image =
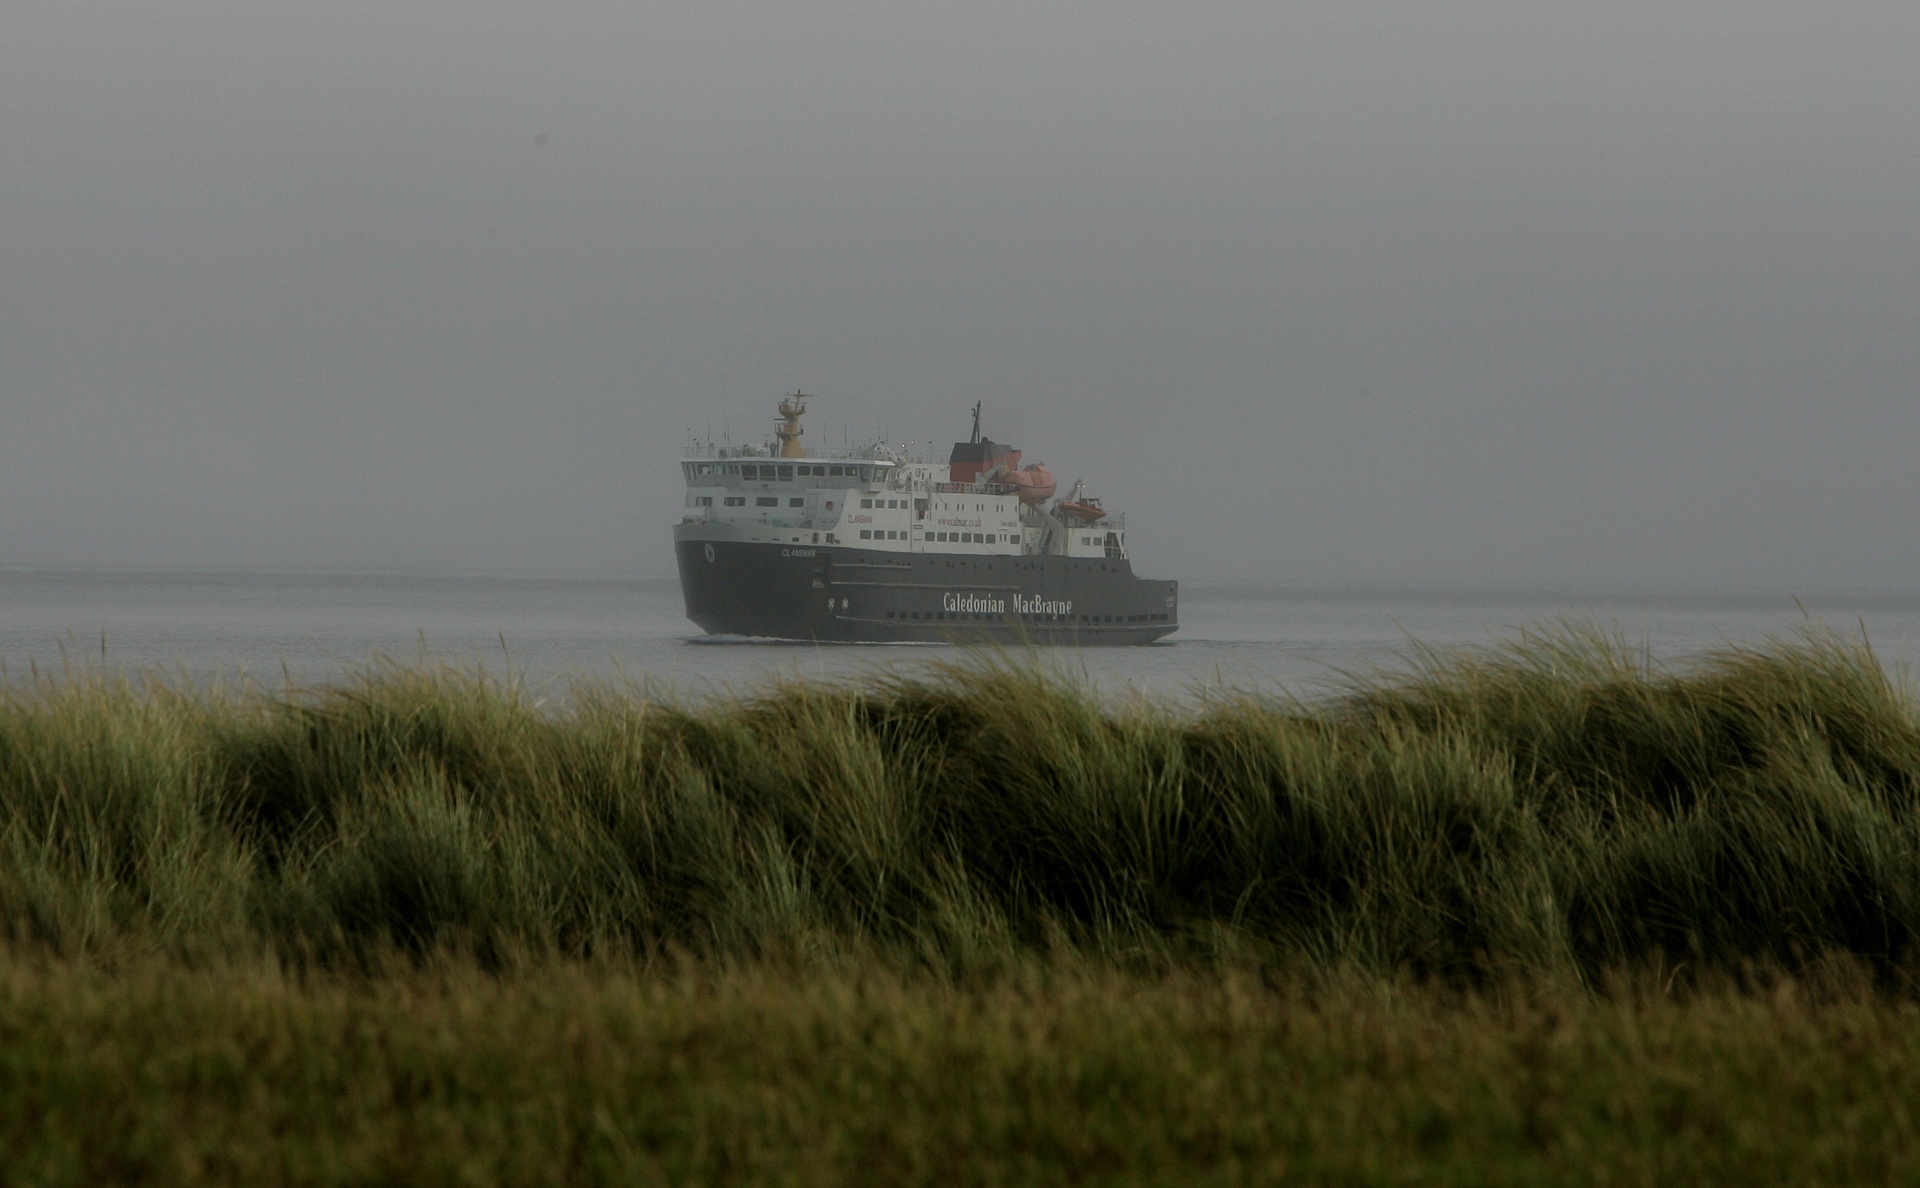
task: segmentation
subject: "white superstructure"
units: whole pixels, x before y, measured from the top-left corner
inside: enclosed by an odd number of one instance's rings
[[[801,456],[778,456],[771,447],[755,445],[737,447],[695,444],[681,461],[687,488],[682,524],[682,538],[808,545],[847,545],[869,550],[973,556],[1049,555],[1094,558],[1126,557],[1124,519],[1116,515],[1090,521],[1022,502],[1013,486],[995,481],[952,483],[950,465],[879,444],[846,451],[808,452]]]

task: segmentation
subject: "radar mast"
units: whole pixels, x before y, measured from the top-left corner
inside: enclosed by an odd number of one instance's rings
[[[780,443],[778,456],[786,458],[800,458],[805,456],[805,452],[799,441],[804,432],[799,420],[806,411],[806,400],[810,398],[798,390],[790,396],[785,397],[779,402],[778,409],[782,419],[775,430]]]

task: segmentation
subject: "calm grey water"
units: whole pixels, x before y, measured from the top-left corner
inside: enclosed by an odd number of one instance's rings
[[[752,689],[776,677],[843,675],[966,657],[963,650],[943,647],[817,646],[706,642],[684,617],[673,580],[315,574],[232,574],[0,571],[0,662],[14,682],[36,668],[97,667],[196,681],[247,679],[270,685],[335,681],[383,656],[407,662],[424,658],[517,673],[538,686],[562,686],[571,678],[635,678],[671,685],[687,693]],[[1520,630],[1570,618],[1600,622],[1662,658],[1793,634],[1808,622],[1790,593],[1722,595],[1283,590],[1183,587],[1181,630],[1167,643],[1144,648],[1040,650],[1042,657],[1118,695],[1132,689],[1162,697],[1220,685],[1312,693],[1328,688],[1341,672],[1399,666],[1413,640],[1444,646],[1483,646],[1511,638]],[[1909,668],[1920,655],[1920,597],[1831,594],[1805,598],[1806,610],[1838,631],[1866,633],[1885,663]]]

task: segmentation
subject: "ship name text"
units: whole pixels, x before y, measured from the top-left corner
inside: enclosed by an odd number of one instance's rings
[[[944,593],[942,600],[943,610],[973,613],[1003,614],[1006,609],[1005,601],[999,598],[974,594],[964,594]]]
[[[942,599],[942,610],[953,612],[1003,614],[1007,611],[1006,599],[989,595],[944,593]],[[1072,614],[1073,600],[1057,600],[1013,595],[1015,613],[1024,614],[1065,615]]]

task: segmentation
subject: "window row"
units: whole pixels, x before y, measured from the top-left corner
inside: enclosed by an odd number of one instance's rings
[[[754,481],[776,481],[810,477],[841,477],[863,482],[873,482],[885,468],[871,465],[841,465],[773,463],[690,463],[684,463],[689,479],[705,476],[731,476]]]

